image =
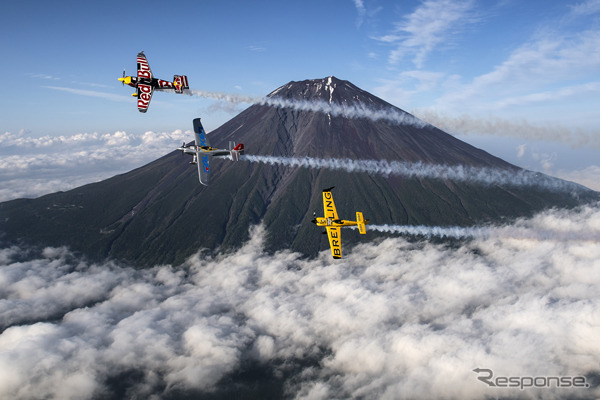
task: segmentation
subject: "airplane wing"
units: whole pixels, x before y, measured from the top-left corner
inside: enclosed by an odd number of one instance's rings
[[[193,119],[193,124],[195,137],[195,141],[197,160],[199,177],[200,183],[204,185],[208,185],[209,179],[210,170],[209,165],[209,157],[206,153],[202,152],[199,148],[201,146],[210,146],[200,118]]]
[[[150,79],[150,81],[153,77],[149,64],[144,53],[140,52],[137,56],[137,73],[138,81],[140,81],[140,79]]]
[[[323,200],[324,214],[325,218],[333,220],[339,220],[338,216],[333,199],[331,191],[334,188],[331,188],[323,190]]]
[[[153,90],[152,86],[146,84],[138,83],[137,88],[138,110],[143,113],[145,113],[149,106],[151,98],[152,98]]]
[[[328,237],[333,258],[341,258],[341,231],[340,227],[326,226]],[[331,190],[332,188],[327,189],[323,190],[323,198],[324,216],[328,221],[328,225],[331,221],[338,220],[338,216],[333,199]]]
[[[341,248],[341,227],[333,227],[327,226],[326,228],[328,237],[333,258],[338,259],[342,257]]]
[[[200,183],[208,187],[210,173],[209,164],[209,156],[197,150],[197,160],[199,179]]]

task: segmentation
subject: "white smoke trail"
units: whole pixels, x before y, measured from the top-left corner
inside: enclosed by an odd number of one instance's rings
[[[233,94],[193,90],[185,91],[188,95],[223,101],[235,104],[245,103],[263,105],[267,105],[279,108],[286,108],[303,111],[327,113],[333,116],[338,116],[355,119],[360,118],[365,118],[374,121],[385,121],[400,125],[409,125],[421,128],[430,125],[410,114],[394,108],[380,109],[374,109],[360,103],[348,104],[342,104],[332,103],[320,100],[312,101],[305,100],[287,99],[276,97],[255,97]]]
[[[596,149],[600,148],[600,136],[595,132],[586,132],[582,129],[575,128],[571,129],[564,126],[555,125],[551,126],[538,126],[524,120],[507,120],[489,117],[484,119],[479,119],[466,115],[455,117],[440,114],[432,110],[416,110],[412,112],[423,120],[453,135],[460,134],[466,135],[471,134],[486,134],[503,137],[514,137],[522,139],[539,140],[563,143],[567,143],[573,148],[591,147]]]
[[[322,168],[352,172],[363,172],[385,176],[398,175],[410,178],[419,178],[446,179],[488,185],[534,186],[557,191],[580,191],[582,187],[574,183],[548,177],[542,174],[524,170],[510,170],[460,165],[451,166],[418,162],[414,163],[382,160],[367,160],[302,158],[269,156],[251,155],[243,155],[242,159],[251,162],[258,162],[273,165],[277,164],[291,167]]]
[[[452,227],[431,226],[417,225],[419,226],[401,225],[367,225],[367,230],[406,235],[423,236],[427,238],[435,237],[463,239],[466,238],[487,239],[510,239],[544,241],[574,241],[583,242],[587,241],[600,242],[600,226],[584,229],[573,227],[566,229],[563,227],[546,227],[534,226],[527,220],[521,220],[510,226],[488,226],[466,227],[450,226]]]
[[[235,105],[243,103],[251,104],[268,105],[280,108],[288,108],[296,110],[327,113],[333,116],[341,116],[347,118],[364,118],[374,121],[385,121],[399,125],[408,125],[420,128],[427,127],[437,127],[452,135],[463,134],[487,134],[496,136],[567,143],[574,148],[590,147],[600,148],[600,138],[596,133],[586,132],[581,129],[570,129],[563,126],[541,126],[533,124],[525,120],[504,120],[497,118],[476,119],[467,115],[456,117],[445,116],[430,110],[414,110],[413,115],[396,108],[374,109],[360,103],[348,104],[337,104],[320,100],[314,101],[290,99],[285,99],[277,97],[257,97],[234,94],[196,90],[185,90],[186,94],[230,103]]]
[[[253,104],[258,102],[262,98],[258,97],[247,96],[236,94],[231,94],[219,92],[214,92],[199,90],[185,90],[184,93],[190,96],[194,96],[203,98],[210,99],[227,102],[235,104],[240,104],[242,103]]]
[[[487,228],[479,227],[459,227],[455,226],[451,227],[429,226],[419,225],[420,226],[400,225],[391,225],[386,224],[382,225],[367,225],[367,230],[408,235],[431,237],[448,237],[460,239],[471,237],[488,237],[489,230]]]

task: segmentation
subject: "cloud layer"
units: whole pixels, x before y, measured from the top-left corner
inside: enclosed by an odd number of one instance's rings
[[[475,239],[457,247],[394,238],[358,245],[340,261],[332,261],[327,250],[315,259],[303,259],[291,252],[265,253],[263,246],[264,230],[259,226],[252,229],[250,241],[235,253],[209,257],[200,252],[178,267],[154,266],[141,271],[111,263],[89,264],[62,248],[48,248],[36,256],[16,247],[0,250],[0,397],[20,399],[45,397],[69,399],[115,395],[115,379],[123,379],[123,397],[155,398],[195,390],[206,391],[223,389],[220,381],[248,365],[266,369],[284,382],[282,395],[293,398],[478,398],[487,397],[560,398],[566,396],[588,398],[600,395],[594,376],[598,375],[600,310],[600,243],[596,240],[565,240],[535,235],[540,231],[563,232],[600,231],[600,210],[597,206],[571,211],[552,211],[518,223],[518,229],[531,231],[528,237],[513,238],[509,235]],[[497,376],[585,376],[591,389],[517,389],[491,388],[477,380],[474,368],[491,368]]]
[[[172,132],[155,132],[149,131],[142,134],[133,134],[122,131],[111,133],[83,133],[66,136],[54,136],[32,137],[23,132],[16,134],[9,132],[0,135],[0,180],[2,184],[0,191],[0,202],[20,197],[34,197],[48,193],[72,188],[111,177],[119,173],[124,173],[154,160],[170,152],[183,142],[193,138],[191,131],[176,130]]]

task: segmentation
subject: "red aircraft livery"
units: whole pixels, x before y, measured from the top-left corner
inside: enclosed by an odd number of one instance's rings
[[[189,89],[187,76],[183,75],[175,75],[172,82],[154,78],[146,57],[142,51],[137,56],[137,77],[125,76],[125,72],[123,72],[123,77],[118,79],[121,82],[137,89],[136,93],[131,95],[138,98],[138,110],[144,114],[147,110],[154,90],[173,90],[177,93],[183,93],[185,89]]]

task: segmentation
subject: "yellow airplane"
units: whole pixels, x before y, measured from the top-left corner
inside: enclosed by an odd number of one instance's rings
[[[358,226],[358,229],[361,234],[366,234],[366,229],[365,225],[370,221],[363,218],[362,212],[356,212],[356,221],[340,220],[337,213],[331,191],[334,187],[323,190],[323,197],[324,217],[316,217],[316,213],[313,214],[314,219],[311,221],[318,226],[326,227],[332,255],[334,259],[338,259],[342,257],[341,246],[341,227],[354,226]]]

